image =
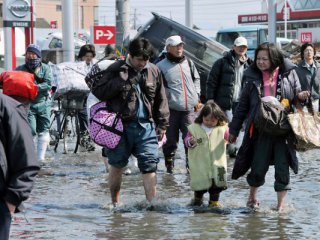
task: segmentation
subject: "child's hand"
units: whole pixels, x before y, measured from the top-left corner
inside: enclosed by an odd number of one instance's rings
[[[192,138],[191,137],[188,141],[189,148],[195,148],[197,146],[197,142],[196,139]]]

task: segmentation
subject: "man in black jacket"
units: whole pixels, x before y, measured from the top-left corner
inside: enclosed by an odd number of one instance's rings
[[[21,203],[28,198],[32,189],[35,178],[39,170],[39,167],[36,155],[30,126],[29,126],[23,106],[14,100],[0,93],[0,239],[3,240],[9,239],[9,235],[11,222],[14,213],[21,210]]]
[[[208,77],[207,82],[207,100],[214,100],[221,108],[227,116],[229,121],[231,121],[233,112],[234,112],[237,106],[239,101],[242,84],[242,78],[244,70],[248,68],[252,61],[246,54],[247,50],[247,40],[243,37],[239,37],[234,41],[234,45],[233,49],[226,53],[225,56],[217,60],[213,65]],[[230,156],[235,156],[236,148],[229,146],[228,151]]]

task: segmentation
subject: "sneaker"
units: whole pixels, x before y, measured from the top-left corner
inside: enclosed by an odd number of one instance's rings
[[[92,143],[88,143],[86,147],[86,149],[88,152],[93,151],[95,151],[95,147]]]
[[[95,147],[91,139],[90,140],[90,136],[87,134],[83,134],[81,137],[80,142],[80,146],[83,147],[86,151],[91,152],[89,151],[94,151],[95,149]]]
[[[224,206],[218,201],[209,201],[209,205],[208,206],[210,207],[217,208],[221,208]]]

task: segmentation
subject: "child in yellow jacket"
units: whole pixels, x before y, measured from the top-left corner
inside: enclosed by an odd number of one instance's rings
[[[227,122],[227,118],[224,113],[214,101],[210,100],[204,106],[200,112],[194,123],[188,126],[188,134],[184,140],[185,144],[188,148],[188,153],[190,173],[190,180],[191,188],[194,192],[194,198],[191,205],[200,206],[203,202],[203,196],[207,191],[210,194],[209,207],[221,207],[219,200],[220,192],[227,189],[227,167],[226,146],[227,142],[224,140],[224,136],[228,131]]]

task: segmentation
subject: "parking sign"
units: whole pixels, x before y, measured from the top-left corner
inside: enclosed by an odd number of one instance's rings
[[[94,26],[93,29],[93,37],[94,35],[93,43],[96,44],[115,44],[115,26]]]

